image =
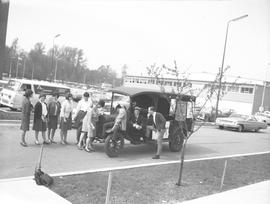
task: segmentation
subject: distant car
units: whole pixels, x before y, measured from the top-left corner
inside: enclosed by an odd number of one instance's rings
[[[216,117],[215,116],[216,112],[215,114],[215,109],[207,108],[209,109],[207,109],[200,111],[199,115],[198,115],[197,119],[202,120],[206,122],[214,122]],[[227,117],[231,115],[231,114],[235,112],[234,111],[233,109],[230,109],[226,110],[218,110],[218,113],[217,118]]]
[[[270,125],[270,115],[268,115],[264,113],[257,112],[256,114],[255,112],[255,117],[258,121],[263,122],[264,122],[269,125]]]
[[[258,121],[254,116],[251,116],[239,114],[231,114],[229,117],[225,118],[217,118],[216,120],[216,124],[220,129],[229,128],[238,130],[239,132],[248,131],[253,131],[257,132],[261,129],[265,129],[267,128],[267,124],[263,122]]]

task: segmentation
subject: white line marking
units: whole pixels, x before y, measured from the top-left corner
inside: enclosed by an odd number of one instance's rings
[[[61,176],[80,175],[78,174],[93,173],[110,171],[122,170],[136,168],[145,167],[156,166],[160,165],[173,164],[180,163],[180,161],[178,160],[174,160],[172,161],[162,162],[133,165],[124,166],[118,167],[94,169],[90,170],[75,171],[58,173],[50,174],[50,176],[56,177]],[[232,158],[236,157],[251,156],[257,155],[268,154],[270,153],[270,151],[267,151],[263,152],[258,152],[250,153],[238,154],[223,156],[209,157],[194,159],[190,159],[184,161],[186,162],[190,162],[201,161],[219,159]],[[32,176],[29,176],[25,177],[21,177],[5,179],[0,179],[0,182],[16,181],[19,180],[31,179],[35,178]]]

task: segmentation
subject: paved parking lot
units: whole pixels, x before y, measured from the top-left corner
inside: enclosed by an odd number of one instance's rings
[[[96,152],[92,153],[88,153],[82,150],[78,150],[75,144],[75,132],[73,129],[69,134],[68,140],[71,144],[66,146],[55,144],[45,146],[42,166],[43,170],[49,173],[57,173],[75,171],[91,170],[95,169],[115,167],[130,165],[144,164],[157,162],[178,160],[180,155],[169,151],[167,143],[164,143],[164,150],[160,160],[152,160],[151,158],[155,152],[155,145],[136,145],[125,144],[124,150],[118,158],[108,158],[103,149],[103,144],[95,144]],[[203,127],[191,137],[188,143],[186,153],[186,159],[191,159],[239,154],[270,151],[270,127],[258,133],[250,132],[239,133],[235,131],[221,130],[210,126],[208,127]],[[25,148],[19,145],[20,137],[19,125],[14,125],[0,124],[0,179],[27,176],[32,176],[37,162],[40,146],[34,145],[34,131],[27,132],[27,140],[29,146]],[[56,141],[59,141],[59,131],[56,134]]]

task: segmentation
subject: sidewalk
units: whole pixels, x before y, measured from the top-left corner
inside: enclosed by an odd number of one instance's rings
[[[7,179],[5,180],[0,181],[0,193],[1,203],[15,203],[26,204],[43,204],[41,203],[48,204],[52,203],[63,204],[70,204],[70,202],[61,197],[49,189],[43,186],[36,185],[35,181],[32,179]]]
[[[203,203],[212,204],[226,204],[230,203],[235,204],[233,203],[242,204],[269,204],[270,202],[270,180],[269,180],[267,181],[266,181],[250,185],[227,191],[204,197],[199,198],[192,200],[184,202],[182,203],[187,204],[205,204]]]

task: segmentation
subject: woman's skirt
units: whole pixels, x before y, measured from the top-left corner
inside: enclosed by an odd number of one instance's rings
[[[69,119],[68,117],[65,123],[63,116],[62,118],[61,116],[60,125],[60,129],[63,131],[71,130],[72,128],[72,119],[70,114]]]
[[[46,121],[45,123],[42,119],[34,119],[33,130],[38,131],[42,131],[42,132],[46,131],[47,127]]]
[[[57,129],[58,121],[58,116],[49,116],[48,127],[48,129],[51,129],[56,130]]]

